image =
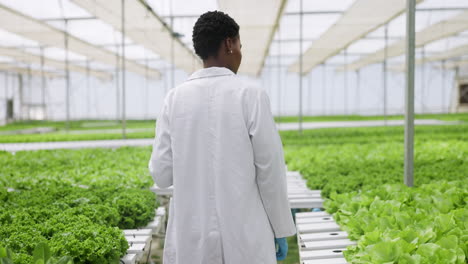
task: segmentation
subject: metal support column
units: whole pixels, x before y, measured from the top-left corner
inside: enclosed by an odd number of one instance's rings
[[[358,114],[359,114],[360,102],[360,69],[356,70],[356,102],[355,100],[356,108],[355,113]]]
[[[415,0],[407,0],[406,21],[406,80],[405,103],[405,129],[404,138],[405,136],[404,145],[405,149],[404,174],[404,183],[411,188],[414,184],[414,179],[413,175],[414,171],[414,84],[415,50]]]
[[[145,88],[144,97],[144,117],[145,121],[147,119],[148,109],[148,93],[149,84],[148,86],[149,79],[148,74],[149,76],[148,69],[148,60],[146,56],[145,57],[145,63],[146,67],[145,69],[144,90]]]
[[[455,74],[454,79],[454,83],[450,91],[450,96],[448,108],[449,110],[449,114],[453,109],[453,112],[458,112],[458,111],[457,107],[452,108],[452,104],[455,103],[455,107],[457,105],[459,98],[455,98],[454,97],[454,93],[455,91],[455,95],[458,97],[458,93],[459,87],[458,88],[460,75],[459,74],[460,70],[459,66],[456,66],[454,74]]]
[[[69,42],[68,27],[68,20],[66,19],[64,20],[65,26],[64,36],[65,48],[65,64],[66,78],[65,76],[66,82],[66,130],[67,132],[70,128],[70,80],[69,67],[68,46]]]
[[[312,70],[309,74],[308,79],[308,84],[307,101],[307,115],[312,115],[311,112],[311,103],[312,85],[312,72],[313,74]]]
[[[326,67],[325,63],[322,63],[322,111],[323,111],[322,115],[326,116]]]
[[[302,120],[303,122],[302,113],[302,101],[303,75],[303,56],[302,52],[303,30],[303,0],[300,0],[300,13],[299,17],[300,21],[300,25],[299,48],[299,61],[300,66],[299,73],[299,134],[302,135]]]
[[[126,139],[126,71],[125,50],[125,0],[121,0],[121,19],[122,37],[121,41],[122,49],[122,135],[123,139]]]
[[[47,118],[46,102],[45,96],[46,98],[46,80],[44,70],[44,56],[43,47],[41,47],[40,50],[41,58],[40,56],[41,70],[41,103],[44,115],[43,118],[45,121]]]
[[[28,122],[30,120],[31,120],[30,112],[30,107],[32,102],[31,98],[32,92],[32,79],[31,68],[32,67],[28,66],[28,76],[27,74],[28,80],[28,98],[26,106],[27,106],[26,109],[27,113],[26,114]]]
[[[18,78],[19,96],[20,105],[19,110],[19,114],[20,120],[23,120],[23,112],[24,104],[23,91],[24,85],[23,80],[23,76],[20,74],[18,74]]]
[[[120,67],[120,60],[118,52],[119,52],[119,47],[117,44],[116,65],[115,75],[116,89],[116,120],[117,122],[120,118],[121,116],[120,103],[121,105],[120,94],[120,82],[121,80],[119,75]]]
[[[444,113],[445,111],[445,91],[446,73],[445,64],[445,60],[442,60],[441,63],[441,69],[442,73],[441,80],[441,102],[442,100],[441,109],[441,113]],[[447,112],[448,114],[448,111]]]
[[[4,75],[4,97],[5,101],[8,100],[8,78],[9,76],[7,72],[5,70]]]
[[[426,61],[425,60],[425,46],[422,46],[421,51],[421,88],[420,93],[421,109],[422,113],[423,113],[427,112],[425,110],[426,108],[424,100],[425,94],[425,86],[426,82],[425,77],[426,77],[425,70],[426,67],[425,66]]]
[[[281,33],[279,24],[278,27],[278,54],[277,61],[278,65],[277,69],[278,71],[277,78],[277,103],[278,111],[277,109],[278,119],[278,123],[280,123],[281,117],[281,98],[282,100],[281,91],[282,90],[281,79],[282,68],[281,65]]]
[[[5,100],[9,99],[8,98],[8,78],[9,76],[7,72],[5,70],[4,75],[4,90]]]
[[[8,114],[8,74],[5,70],[4,75],[4,96],[5,114],[5,123],[6,125],[9,121]],[[1,117],[0,119],[1,121]]]
[[[88,59],[86,62],[86,99],[87,111],[87,115],[86,115],[89,120],[90,118],[90,63]]]
[[[384,35],[385,33],[384,40],[384,50],[383,71],[383,108],[384,122],[386,126],[387,124],[387,112],[388,108],[387,101],[387,75],[388,71],[387,67],[388,53],[388,23],[387,23],[384,28]]]
[[[343,78],[344,85],[343,86],[343,94],[344,100],[343,98],[344,104],[344,115],[347,115],[348,113],[348,68],[347,55],[348,57],[347,46],[344,50],[344,66],[345,66]]]

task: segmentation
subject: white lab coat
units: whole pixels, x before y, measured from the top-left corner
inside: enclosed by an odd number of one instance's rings
[[[293,222],[287,197],[285,165],[281,140],[271,113],[269,99],[264,90],[238,78],[233,72],[226,68],[212,67],[199,70],[192,74],[188,80],[170,91],[166,97],[157,122],[156,134],[149,166],[150,172],[158,186],[164,188],[174,185],[173,196],[169,211],[169,220],[166,237],[163,260],[164,264],[269,264],[276,263],[274,237],[286,237],[296,234],[295,226]]]

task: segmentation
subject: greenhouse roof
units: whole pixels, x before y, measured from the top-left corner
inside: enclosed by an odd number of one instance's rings
[[[20,62],[40,64],[42,59],[40,55],[38,55],[15,48],[6,48],[0,47],[0,55],[5,56],[11,57]],[[43,57],[44,66],[52,67],[58,69],[66,69],[66,64],[64,61]],[[106,72],[97,70],[89,70],[89,74],[103,80],[108,80],[112,79],[112,75]],[[88,73],[88,68],[84,67],[78,65],[70,64],[68,68],[72,71],[83,73]]]
[[[461,56],[467,54],[468,54],[468,44],[466,45],[462,45],[439,53],[429,57],[425,58],[425,61],[436,61],[448,59]]]
[[[303,55],[304,59],[302,73],[306,73],[329,58],[336,54],[354,42],[392,19],[403,12],[405,9],[406,0],[396,0],[392,1],[384,0],[356,0],[350,8],[342,15],[340,19],[315,41],[312,44]],[[297,61],[289,67],[289,71],[300,72],[300,63]]]
[[[57,73],[50,71],[43,70],[45,71],[43,71],[35,69],[31,69],[26,67],[20,67],[20,66],[9,63],[0,63],[0,70],[8,72],[18,73],[27,75],[36,76],[43,76],[47,78],[56,78],[63,77],[63,76]]]
[[[447,62],[445,66],[445,68],[451,69],[461,67],[467,65],[468,65],[468,59],[462,59],[462,60]]]
[[[81,72],[87,63],[92,71],[109,72],[120,66],[122,51],[122,39],[125,45],[125,54],[127,70],[143,75],[159,76],[158,71],[165,71],[173,67],[190,72],[200,67],[200,62],[194,53],[191,36],[194,23],[206,11],[219,9],[231,15],[240,25],[243,59],[239,73],[257,76],[265,69],[281,66],[297,72],[300,53],[304,55],[303,73],[309,72],[318,65],[325,64],[355,70],[366,65],[382,61],[384,48],[387,42],[389,64],[398,65],[403,63],[405,28],[404,0],[387,1],[381,0],[349,0],[303,1],[303,9],[300,8],[300,0],[249,1],[211,0],[200,0],[193,2],[182,0],[126,0],[126,30],[124,38],[121,33],[120,0],[106,6],[104,0],[0,0],[2,28],[7,31],[0,30],[1,46],[18,50],[62,62],[67,53],[71,70]],[[462,47],[468,45],[468,29],[464,20],[468,6],[468,1],[450,0],[423,0],[417,6],[416,25],[418,49],[415,54],[421,62],[424,56],[426,62],[438,58],[449,56],[447,63],[458,58]],[[64,50],[64,39],[65,31],[69,36],[69,51]],[[174,65],[171,64],[170,43],[174,43]],[[299,22],[302,13],[303,22],[302,39],[300,39]],[[56,69],[64,69],[57,64]],[[385,31],[388,37],[385,42]]]
[[[416,64],[424,64],[430,62],[440,61],[444,63],[447,59],[448,60],[455,58],[458,58],[466,54],[468,54],[468,45],[466,44],[464,45],[456,46],[452,48],[444,49],[444,51],[437,52],[432,55],[422,57],[416,60]],[[405,67],[404,63],[400,63],[402,64],[392,66],[391,69],[395,71],[404,71]],[[448,65],[458,65],[458,61],[453,61],[448,63]],[[454,67],[449,67],[451,68],[455,68],[458,66],[452,66]],[[447,43],[446,46],[448,45]]]
[[[435,41],[452,36],[463,31],[468,30],[468,11],[465,11],[454,16],[429,26],[416,33],[416,46],[420,47]],[[392,44],[386,48],[381,49],[374,53],[368,55],[352,63],[348,67],[349,70],[356,70],[370,64],[381,62],[386,58],[398,56],[404,54],[405,50],[405,42],[403,39]]]
[[[176,67],[184,70],[190,73],[201,67],[201,63],[197,56],[177,38],[172,37],[174,34],[169,26],[159,17],[154,12],[151,7],[142,1],[134,0],[130,1],[125,1],[125,34],[133,41],[154,52],[167,61],[171,61],[171,54],[174,53],[174,63]],[[122,1],[115,1],[110,5],[108,1],[102,0],[71,0],[101,20],[109,24],[117,30],[122,31]],[[174,50],[171,49],[171,40],[174,40]]]
[[[57,47],[64,49],[66,48],[65,40],[68,39],[68,49],[74,52],[88,57],[88,58],[102,63],[114,65],[116,62],[116,55],[109,51],[78,38],[37,19],[21,13],[4,5],[0,4],[0,16],[1,20],[0,27],[10,32],[31,40],[35,41],[42,45]],[[148,69],[144,65],[128,60],[126,62],[128,70],[144,75],[148,74],[153,77],[159,77],[159,72],[153,69]]]
[[[242,44],[243,61],[238,72],[254,75],[259,75],[262,69],[272,41],[280,19],[286,4],[286,0],[260,0],[256,1],[246,0],[239,0],[235,1],[229,0],[220,0],[219,3],[220,10],[224,11],[235,18],[240,27],[240,33]]]

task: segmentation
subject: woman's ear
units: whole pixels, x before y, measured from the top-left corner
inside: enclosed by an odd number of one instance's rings
[[[233,39],[229,38],[226,38],[225,40],[226,52],[229,53],[232,51],[234,46]]]

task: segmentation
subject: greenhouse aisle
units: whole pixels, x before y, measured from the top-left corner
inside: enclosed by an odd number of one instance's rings
[[[357,244],[349,239],[347,233],[341,229],[335,221],[332,215],[322,211],[324,201],[319,190],[312,190],[307,186],[307,182],[298,171],[291,171],[287,170],[287,188],[288,198],[291,209],[295,210],[297,234],[298,248],[298,256],[300,263],[315,264],[331,263],[336,264],[346,264],[343,253],[348,246]],[[155,184],[151,189],[158,197],[168,199],[172,196],[172,187],[168,188],[162,189]],[[170,203],[165,203],[168,208]],[[290,247],[296,247],[294,244]],[[299,210],[303,210],[299,214]]]
[[[71,149],[94,148],[117,148],[127,146],[137,147],[140,146],[148,146],[152,144],[153,140],[154,139],[146,138],[144,139],[131,139],[109,140],[99,140],[77,141],[50,142],[44,142],[22,143],[12,143],[0,144],[0,150],[12,152],[23,151],[41,150],[50,149]]]
[[[127,146],[150,146],[153,142],[153,138],[145,138],[143,139],[129,139],[107,140],[68,141],[58,142],[45,142],[23,143],[8,143],[0,144],[0,150],[12,152],[51,149],[70,149],[93,148],[115,148]],[[363,127],[392,126],[402,126],[405,122],[402,120],[377,120],[373,121],[347,121],[325,122],[306,122],[302,123],[302,129],[308,129],[333,128],[358,127]],[[458,121],[446,121],[427,119],[423,119],[414,121],[416,125],[456,125],[461,123]],[[279,131],[297,130],[299,123],[278,123],[277,126]]]

